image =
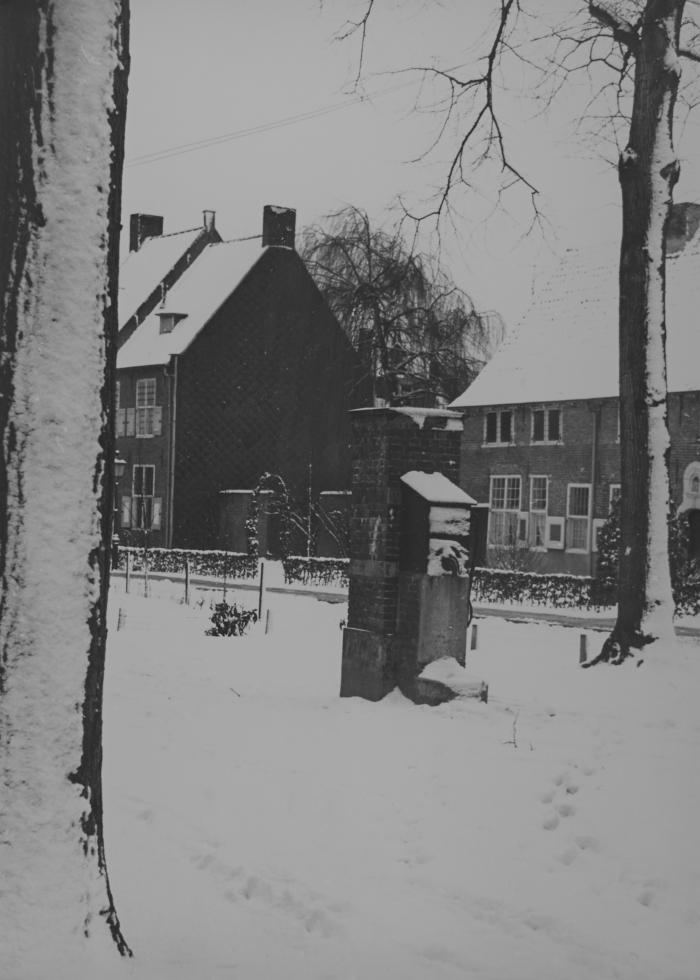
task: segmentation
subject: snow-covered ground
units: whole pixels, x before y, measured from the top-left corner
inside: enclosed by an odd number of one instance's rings
[[[468,652],[468,667],[491,686],[489,704],[462,699],[436,708],[414,706],[396,692],[378,704],[338,697],[344,604],[281,594],[273,595],[268,634],[260,623],[245,639],[204,637],[208,608],[168,600],[166,587],[149,600],[115,582],[111,603],[105,714],[105,822],[107,857],[117,908],[135,959],[120,973],[144,980],[283,980],[591,980],[696,980],[700,974],[700,713],[700,644],[687,638],[671,659],[660,652],[641,667],[579,669],[579,630],[490,619],[479,620],[479,650]],[[257,597],[248,591],[237,596],[249,607]],[[120,607],[123,629],[115,630]]]

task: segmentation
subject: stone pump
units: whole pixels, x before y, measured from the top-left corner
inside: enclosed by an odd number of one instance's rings
[[[457,485],[462,420],[459,413],[437,409],[396,408],[359,410],[351,413],[353,442],[353,483],[348,624],[344,631],[340,695],[379,700],[397,685],[413,701],[432,700],[419,676],[427,665],[446,656],[465,666],[466,634],[470,616],[470,544],[471,510],[476,501]]]

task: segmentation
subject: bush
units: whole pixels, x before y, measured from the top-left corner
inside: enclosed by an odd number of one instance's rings
[[[515,571],[487,568],[475,568],[472,580],[472,600],[506,605],[512,603],[539,605],[551,608],[586,608],[599,605],[592,593],[592,587],[594,580],[589,577],[561,574],[544,574],[533,572]]]
[[[257,559],[246,554],[225,551],[148,548],[148,563],[150,571],[185,575],[185,562],[189,560],[191,574],[222,577],[239,580],[256,579],[258,567]],[[126,566],[126,556],[129,552],[132,572],[142,570],[144,565],[144,549],[140,547],[127,547],[119,546],[117,569],[124,570]]]
[[[211,618],[212,627],[206,630],[206,635],[213,636],[241,636],[246,632],[250,625],[258,621],[257,609],[241,609],[235,604],[230,604],[223,601],[215,605]]]
[[[290,584],[297,583],[305,585],[348,587],[348,580],[349,560],[345,558],[288,557],[283,560],[285,583]]]
[[[700,612],[700,570],[695,562],[688,558],[689,528],[687,514],[681,513],[669,519],[669,562],[673,594],[676,612],[694,616]],[[599,532],[597,571],[593,589],[596,600],[606,599],[610,605],[617,601],[617,591],[620,544],[620,503],[617,499],[612,505],[609,517]]]

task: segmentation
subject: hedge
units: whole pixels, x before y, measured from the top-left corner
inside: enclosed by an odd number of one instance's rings
[[[324,558],[291,556],[283,560],[285,583],[290,584],[297,583],[305,585],[329,586],[341,588],[348,588],[348,576],[349,558]]]
[[[258,563],[257,559],[246,554],[223,551],[211,551],[157,548],[148,548],[148,566],[150,571],[177,574],[184,574],[186,562],[189,558],[190,573],[239,580],[253,579],[257,577]],[[118,551],[118,568],[122,570],[126,569],[126,553],[130,555],[131,569],[135,571],[142,570],[144,566],[144,549],[135,547],[120,547]]]
[[[587,608],[608,605],[607,597],[597,596],[595,586],[595,580],[589,577],[561,574],[551,574],[484,568],[476,568],[474,572],[472,584],[472,602],[484,602],[496,604],[519,603],[546,606],[550,608]]]

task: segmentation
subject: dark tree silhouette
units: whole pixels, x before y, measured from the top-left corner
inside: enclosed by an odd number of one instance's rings
[[[469,297],[424,255],[414,254],[405,244],[399,229],[389,232],[372,226],[368,215],[357,207],[348,207],[330,217],[327,225],[305,229],[300,252],[339,322],[362,357],[371,378],[375,403],[433,405],[453,400],[471,382],[486,361],[500,336],[494,336],[494,320],[476,313]]]

